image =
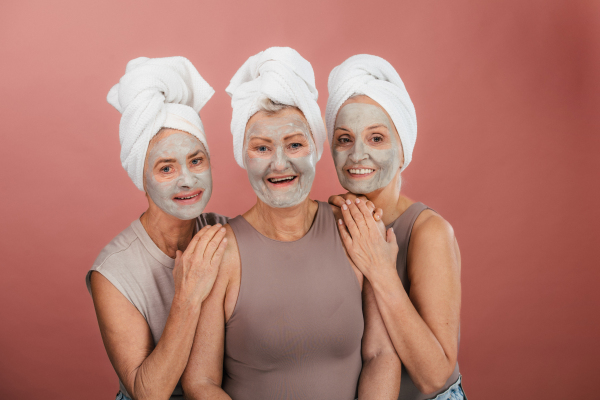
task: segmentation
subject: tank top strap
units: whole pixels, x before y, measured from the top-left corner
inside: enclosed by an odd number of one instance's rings
[[[408,207],[394,222],[387,226],[387,228],[393,227],[399,249],[397,257],[397,271],[407,293],[409,293],[410,287],[407,271],[407,260],[408,248],[413,227],[416,220],[423,210],[430,209],[430,208],[422,203],[421,202],[417,202]]]
[[[399,252],[403,253],[405,258],[407,254],[408,248],[413,227],[416,220],[421,213],[423,211],[430,208],[420,202],[418,202],[411,205],[391,224],[387,227],[393,227],[399,248]]]

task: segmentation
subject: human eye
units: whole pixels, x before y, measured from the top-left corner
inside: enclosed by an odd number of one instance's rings
[[[290,146],[291,149],[295,150],[300,149],[303,145],[300,143],[291,143]]]
[[[163,173],[167,174],[171,172],[172,172],[173,168],[171,166],[167,165],[168,166],[164,166],[160,168],[160,171]]]
[[[192,164],[198,166],[196,165],[200,165],[204,160],[203,157],[198,157],[194,159],[191,162]]]
[[[338,143],[343,144],[347,144],[351,142],[351,140],[347,135],[343,135],[338,138]]]

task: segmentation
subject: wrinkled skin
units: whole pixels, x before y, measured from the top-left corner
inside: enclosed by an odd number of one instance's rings
[[[391,120],[382,108],[378,105],[359,102],[350,102],[341,107],[336,119],[334,136],[332,146],[332,155],[340,184],[350,192],[358,194],[367,194],[386,187],[397,174],[403,163],[402,150],[399,138]]]
[[[195,137],[188,133],[172,129],[164,129],[153,140],[148,151],[144,174],[144,180],[146,192],[155,204],[164,212],[182,220],[189,220],[198,217],[204,209],[210,198],[212,190],[212,178],[209,158],[203,144]]]
[[[285,208],[294,206],[302,202],[309,194],[314,178],[317,159],[316,148],[308,124],[302,114],[294,109],[285,109],[272,116],[258,113],[250,119],[245,137],[244,150],[244,162],[251,185],[260,200],[273,208]]]

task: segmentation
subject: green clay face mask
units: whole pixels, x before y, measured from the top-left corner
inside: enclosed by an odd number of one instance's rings
[[[362,103],[350,103],[341,108],[336,119],[334,139],[332,145],[332,155],[340,184],[348,191],[358,194],[367,194],[387,186],[395,176],[401,166],[400,145],[399,137],[395,132],[390,120],[381,108],[375,105]]]
[[[261,119],[252,124],[246,131],[244,147],[244,162],[251,185],[261,201],[274,208],[285,208],[294,206],[302,202],[309,194],[314,178],[317,159],[316,150],[308,125],[299,115],[289,115],[275,116]]]
[[[164,212],[182,220],[189,220],[198,217],[204,209],[210,198],[212,190],[212,179],[209,161],[205,148],[197,138],[185,132],[178,131],[159,140],[149,151],[146,168],[144,172],[145,188],[152,201]]]

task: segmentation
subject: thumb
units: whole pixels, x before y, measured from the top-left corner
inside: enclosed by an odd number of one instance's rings
[[[181,250],[177,250],[176,253],[175,262],[175,266],[177,266],[181,261],[182,254],[183,254]]]
[[[386,241],[391,244],[394,243],[396,243],[396,236],[394,232],[393,227],[391,228],[389,228],[386,233]]]

